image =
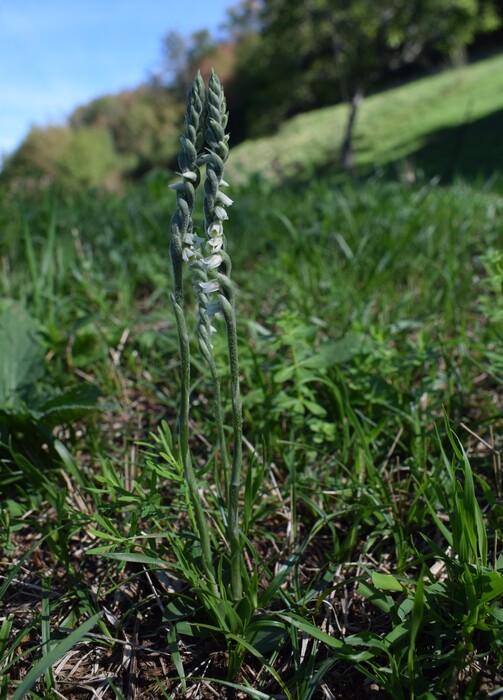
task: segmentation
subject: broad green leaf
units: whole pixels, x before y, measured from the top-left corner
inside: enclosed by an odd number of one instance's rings
[[[38,335],[35,321],[20,307],[14,306],[3,311],[0,315],[0,406],[18,398],[25,398],[34,383],[44,375],[44,351]]]
[[[493,571],[488,571],[481,574],[477,582],[477,588],[481,587],[482,593],[479,599],[479,604],[481,605],[503,595],[503,577],[498,572],[491,570]]]
[[[275,373],[273,378],[276,383],[281,383],[291,380],[295,372],[295,367],[292,365],[283,368]]]
[[[37,405],[37,409],[41,412],[43,420],[49,427],[80,419],[92,412],[98,410],[97,401],[100,395],[99,390],[95,387],[89,385],[87,386],[68,390],[46,401],[41,405]]]
[[[392,610],[395,604],[391,596],[385,594],[373,586],[368,585],[364,582],[360,582],[357,592],[373,604],[383,612],[388,613]]]
[[[334,364],[341,364],[347,362],[358,355],[365,355],[370,353],[375,346],[375,342],[367,335],[360,333],[351,331],[338,341],[325,343],[320,346],[318,354],[320,361],[324,363],[320,366],[328,367]],[[311,363],[309,366],[314,367]]]
[[[305,400],[304,402],[306,407],[312,414],[321,417],[326,417],[327,412],[322,406],[314,402],[315,401]]]
[[[401,592],[405,590],[398,580],[393,576],[388,574],[384,574],[377,572],[372,572],[372,581],[375,587],[381,590],[388,591],[394,591]]]
[[[411,624],[409,620],[406,621],[395,626],[384,638],[384,642],[391,645],[397,642],[402,640],[410,635]]]

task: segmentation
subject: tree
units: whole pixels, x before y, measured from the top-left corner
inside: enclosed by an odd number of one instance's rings
[[[55,181],[69,188],[104,186],[110,189],[118,188],[127,182],[142,176],[155,167],[175,167],[179,148],[179,134],[184,112],[184,104],[175,98],[172,92],[165,88],[144,85],[132,90],[127,90],[117,94],[99,97],[78,108],[71,114],[67,124],[63,126],[34,127],[16,151],[6,160],[2,175],[4,179],[14,178],[25,179],[42,184]]]
[[[115,151],[123,158],[124,165],[128,164],[127,176],[137,177],[157,166],[175,166],[179,145],[178,137],[180,125],[183,121],[184,105],[170,90],[160,86],[144,85],[132,90],[126,90],[114,95],[102,96],[75,110],[70,117],[70,126],[74,129],[90,127],[106,130],[111,135]]]
[[[103,129],[88,127],[73,129],[66,126],[52,126],[44,128],[33,127],[24,141],[6,162],[3,175],[6,181],[17,179],[44,187],[50,183],[56,181],[65,188],[72,189],[106,186],[112,189],[117,186],[120,172],[124,167],[123,158],[116,153],[109,132]]]
[[[250,104],[250,123],[257,131],[270,129],[274,123],[296,112],[342,100],[350,105],[342,158],[344,166],[349,170],[352,162],[353,140],[352,136],[359,105],[371,86],[394,71],[427,58],[432,60],[447,56],[451,61],[459,56],[478,34],[497,29],[501,22],[496,7],[496,0],[350,0],[262,0],[260,40],[245,53],[241,68]]]
[[[192,33],[187,39],[175,30],[168,32],[162,41],[162,49],[161,70],[156,79],[174,89],[179,99],[185,100],[200,62],[215,50],[216,45],[208,30],[204,29]]]

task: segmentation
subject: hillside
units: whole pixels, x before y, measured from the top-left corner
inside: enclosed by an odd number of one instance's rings
[[[391,166],[409,178],[414,178],[417,170],[429,177],[438,175],[448,179],[457,174],[470,181],[479,177],[486,179],[494,174],[503,172],[503,143],[499,137],[503,128],[503,53],[491,58],[414,81],[370,96],[362,103],[355,130],[356,170],[361,173],[369,173],[379,167]],[[316,173],[336,171],[347,115],[347,106],[338,105],[297,116],[284,123],[274,136],[245,142],[233,149],[229,173],[235,183],[243,183],[257,175],[266,180],[297,178],[306,179]]]
[[[486,181],[494,175],[492,186],[502,190],[503,145],[498,136],[503,127],[503,53],[456,69],[450,69],[373,94],[364,100],[358,114],[354,140],[356,173],[364,176],[383,168],[409,182],[424,174],[428,178],[439,176],[448,181],[458,175],[469,181]],[[175,166],[183,107],[169,91],[143,87],[135,91],[99,98],[74,111],[67,126],[34,128],[5,166],[3,180],[27,178],[44,183],[55,180],[74,189],[82,187],[100,187],[117,190],[155,168]],[[273,135],[244,142],[233,147],[229,171],[234,184],[243,184],[255,177],[271,182],[294,178],[306,180],[316,173],[333,174],[340,169],[340,152],[347,116],[347,105],[340,104],[299,115],[284,122]]]

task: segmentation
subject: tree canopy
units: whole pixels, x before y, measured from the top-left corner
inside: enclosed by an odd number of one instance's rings
[[[261,31],[254,41],[248,41],[242,54],[238,75],[248,102],[247,112],[250,131],[258,133],[274,127],[276,122],[295,112],[351,98],[357,92],[366,92],[370,86],[406,65],[424,63],[432,64],[440,59],[456,60],[477,35],[497,29],[501,22],[495,0],[350,0],[262,0],[259,14]]]

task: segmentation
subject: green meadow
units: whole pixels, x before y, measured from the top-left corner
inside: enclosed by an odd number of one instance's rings
[[[480,61],[388,89],[369,96],[363,102],[358,114],[355,130],[355,167],[361,175],[369,176],[378,169],[397,177],[439,177],[448,182],[457,176],[481,184],[495,178],[492,188],[502,189],[501,178],[502,145],[499,136],[503,105],[503,57],[499,54]],[[335,174],[347,116],[345,105],[337,105],[297,116],[281,125],[276,136],[246,142],[235,148],[229,168],[233,180],[244,184],[252,175],[271,182],[286,178],[301,179]]]
[[[215,589],[208,583],[190,488],[177,452],[181,371],[178,330],[171,302],[170,221],[176,205],[172,173],[156,171],[123,194],[4,188],[0,195],[0,698],[243,698],[300,700],[342,698],[490,698],[503,693],[503,528],[501,463],[503,415],[503,203],[502,192],[503,62],[502,55],[373,94],[364,101],[357,121],[355,173],[351,178],[336,171],[346,113],[341,105],[298,116],[282,125],[276,135],[231,148],[225,175],[233,202],[224,225],[235,297],[243,424],[243,455],[239,502],[240,573],[244,591],[239,600],[231,594],[232,544],[228,540],[222,450],[214,408],[215,385],[198,350],[196,299],[186,272],[184,307],[191,351],[189,445],[214,563]],[[224,322],[216,316],[212,344],[222,396],[223,432],[232,444],[232,384]],[[203,228],[200,196],[194,214],[197,232]]]

